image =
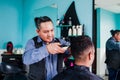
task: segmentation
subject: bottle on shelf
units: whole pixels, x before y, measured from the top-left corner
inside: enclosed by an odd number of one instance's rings
[[[60,25],[60,20],[58,18],[56,24],[59,25]]]
[[[72,36],[72,29],[70,27],[68,31],[68,36]]]
[[[76,28],[75,25],[72,26],[73,36],[76,36],[77,34]]]
[[[60,20],[60,25],[63,25],[64,23],[64,16],[66,15],[63,15]]]
[[[77,34],[78,36],[82,35],[82,25],[77,25]]]

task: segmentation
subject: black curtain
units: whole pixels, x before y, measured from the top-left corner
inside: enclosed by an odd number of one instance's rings
[[[75,2],[73,1],[66,12],[64,18],[64,25],[67,25],[69,20],[69,17],[71,17],[72,21],[72,25],[80,25],[80,23],[78,19],[75,7]]]
[[[72,25],[80,25],[80,23],[78,19],[75,7],[75,2],[73,1],[66,12],[64,16],[64,21],[63,25],[68,25],[69,17],[71,17]],[[64,38],[68,37],[68,31],[70,27],[63,27],[61,30],[61,37],[66,37]],[[72,26],[71,25],[71,27],[72,27]]]

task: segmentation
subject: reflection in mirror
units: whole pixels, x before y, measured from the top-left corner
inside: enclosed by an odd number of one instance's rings
[[[57,4],[51,4],[53,5],[43,7],[38,9],[35,9],[33,15],[34,19],[35,17],[46,16],[47,16],[51,18],[53,22],[55,31],[55,36],[58,37],[60,37],[57,35],[60,35],[60,32],[57,32],[61,30],[57,30],[59,29],[55,27],[56,25],[56,23],[58,12]]]
[[[95,23],[96,31],[95,35],[97,32],[97,39],[96,37],[97,43],[97,57],[96,55],[97,59],[97,74],[101,76],[105,75],[106,74],[108,75],[109,74],[108,71],[106,64],[104,63],[106,58],[106,45],[105,45],[107,40],[111,37],[110,30],[120,29],[120,0],[95,0],[95,13],[96,11],[95,18],[96,16]],[[109,79],[104,79],[107,80]]]

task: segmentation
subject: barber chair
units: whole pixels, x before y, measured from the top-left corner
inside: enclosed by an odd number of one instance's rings
[[[2,62],[1,64],[0,62],[0,73],[3,74],[4,77],[3,80],[27,80],[27,78],[25,74],[25,73],[26,72],[21,69],[15,66]]]

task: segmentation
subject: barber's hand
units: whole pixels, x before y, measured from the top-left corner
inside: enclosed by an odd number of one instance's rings
[[[59,43],[51,43],[47,45],[47,49],[50,54],[51,54],[64,53],[65,51],[66,50],[60,47],[61,44]]]

